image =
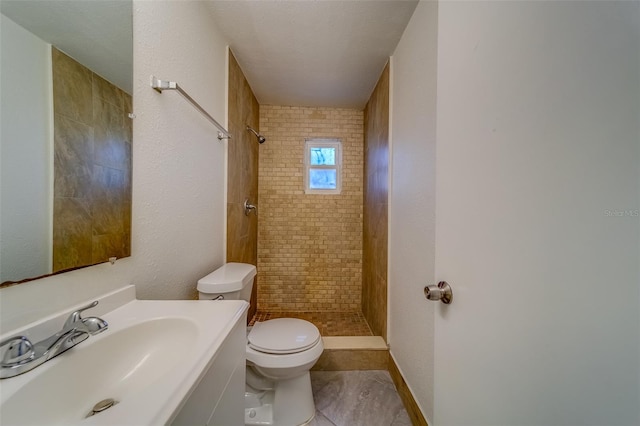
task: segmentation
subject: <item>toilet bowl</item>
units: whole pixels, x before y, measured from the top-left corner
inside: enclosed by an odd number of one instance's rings
[[[245,425],[297,426],[308,423],[315,416],[315,407],[312,393],[309,370],[316,363],[323,351],[323,342],[317,327],[308,321],[290,318],[280,318],[257,323],[247,331],[246,360]],[[241,299],[249,301],[256,271],[255,266],[241,263],[228,263],[205,277],[198,281],[199,298],[220,300],[229,299]]]

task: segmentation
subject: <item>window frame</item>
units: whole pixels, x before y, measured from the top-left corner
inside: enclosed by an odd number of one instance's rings
[[[305,138],[304,168],[304,182],[305,194],[312,194],[335,195],[341,193],[342,185],[342,140],[335,138]],[[317,169],[336,170],[336,189],[330,189],[310,188],[310,181],[309,177],[311,169]],[[335,148],[335,165],[311,165],[311,148]]]

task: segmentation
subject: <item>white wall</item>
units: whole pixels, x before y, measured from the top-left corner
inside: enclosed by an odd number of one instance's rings
[[[437,2],[420,2],[392,57],[391,80],[391,135],[391,186],[389,202],[389,319],[388,323],[390,352],[427,419],[433,418],[434,304],[426,301],[423,295],[423,286],[435,283],[435,186],[436,108]]]
[[[392,59],[392,182],[390,200],[389,330],[390,350],[430,425],[640,424],[640,374],[640,218],[640,8],[638,2],[439,2],[421,1]],[[449,308],[423,300],[422,286],[444,278],[454,287],[454,302]]]
[[[159,94],[150,88],[149,77],[152,73],[160,78],[178,81],[207,111],[224,124],[226,120],[226,89],[227,55],[226,42],[218,32],[208,10],[202,2],[134,1],[134,106],[133,177],[132,257],[116,261],[115,265],[103,264],[0,290],[0,315],[1,333],[123,285],[134,283],[139,298],[156,299],[181,299],[194,297],[197,279],[224,263],[225,214],[226,142],[218,142],[216,129],[176,92]]]
[[[138,117],[134,120],[133,167],[133,226],[132,255],[136,263],[134,282],[139,298],[167,299],[194,298],[196,281],[224,263],[225,237],[225,177],[226,142],[218,141],[216,128],[176,92],[157,93],[149,87],[150,74],[162,79],[176,81],[214,117],[224,124],[226,120],[226,42],[218,32],[205,2],[168,2],[134,1],[134,111]]]
[[[0,79],[2,120],[1,132],[0,221],[0,282],[47,274],[51,270],[52,254],[52,232],[51,228],[52,208],[52,147],[51,118],[52,114],[51,63],[51,46],[24,29],[2,14],[0,25],[1,32],[2,54]]]
[[[639,425],[640,278],[638,274],[640,227],[638,216],[640,176],[640,2],[481,2],[441,2],[438,11],[438,69],[436,277],[448,280],[454,289],[454,301],[448,310],[436,309],[434,411],[434,425]]]

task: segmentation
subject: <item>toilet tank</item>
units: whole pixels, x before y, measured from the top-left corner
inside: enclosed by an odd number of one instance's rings
[[[197,288],[200,300],[214,299],[241,300],[250,301],[256,269],[254,265],[242,263],[227,263],[198,281]]]

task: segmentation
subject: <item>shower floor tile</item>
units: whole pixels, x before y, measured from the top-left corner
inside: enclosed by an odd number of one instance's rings
[[[253,325],[257,321],[265,321],[270,319],[283,318],[295,318],[307,320],[317,326],[322,336],[374,336],[361,311],[359,312],[283,312],[261,311],[259,310],[251,320],[249,325]]]

